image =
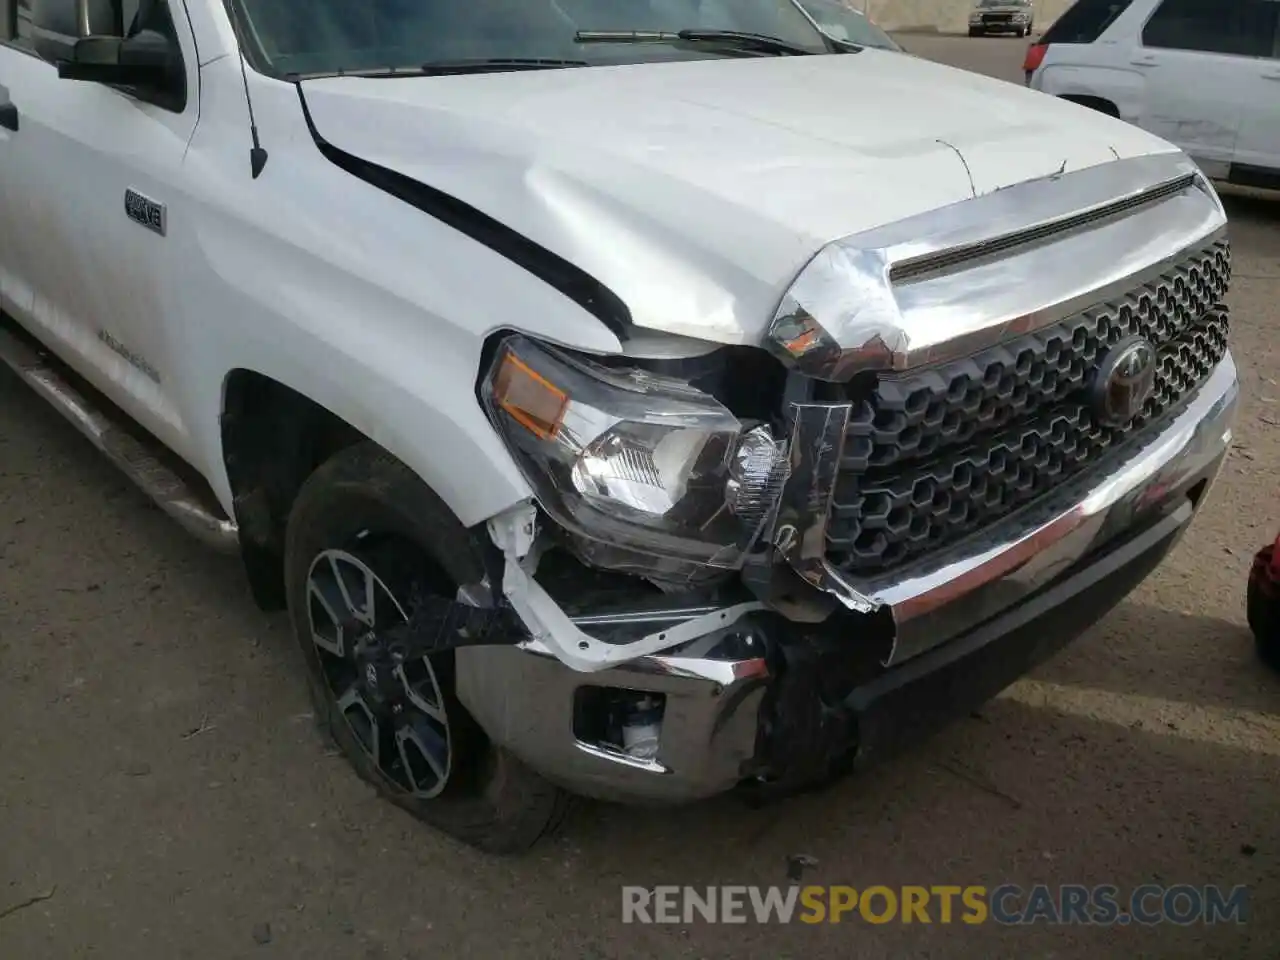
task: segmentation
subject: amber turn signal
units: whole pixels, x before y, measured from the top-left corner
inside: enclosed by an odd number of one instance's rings
[[[558,434],[568,402],[568,395],[538,373],[508,349],[493,380],[493,397],[499,407],[517,422],[541,439],[550,441]]]

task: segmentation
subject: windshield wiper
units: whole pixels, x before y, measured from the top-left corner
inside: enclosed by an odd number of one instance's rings
[[[321,73],[289,74],[290,79],[299,80],[338,77],[384,78],[433,76],[582,67],[590,66],[586,61],[550,58],[476,58],[433,62],[412,66],[332,71]]]
[[[586,61],[578,60],[550,58],[485,58],[481,59],[466,59],[450,61],[431,62],[421,65],[420,70],[424,75],[438,75],[464,73],[499,72],[513,70],[535,70],[590,66]]]
[[[733,49],[777,55],[813,55],[815,51],[779,38],[747,32],[707,29],[685,29],[678,31],[620,31],[602,30],[580,31],[575,34],[575,43],[646,43],[665,44],[680,43],[727,47]]]

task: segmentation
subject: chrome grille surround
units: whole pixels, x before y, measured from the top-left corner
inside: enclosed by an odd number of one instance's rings
[[[818,386],[792,409],[826,410],[850,424],[838,446],[842,468],[811,493],[823,519],[780,553],[801,577],[853,610],[888,607],[899,632],[891,663],[916,655],[970,624],[997,599],[995,581],[1010,582],[1045,566],[1031,545],[1075,528],[1107,504],[1123,500],[1140,477],[1191,442],[1197,452],[1229,442],[1236,392],[1234,367],[1225,345],[1227,316],[1217,305],[1227,276],[1226,212],[1211,185],[1184,153],[1173,151],[1049,174],[829,244],[812,259],[787,290],[761,343]],[[933,390],[913,402],[919,430],[911,460],[890,440],[874,466],[878,431],[908,429],[906,404],[916,387],[901,394],[902,407],[866,424],[864,407],[837,397],[933,370],[1042,335],[1043,374],[1049,373],[1048,344],[1057,325],[1065,325],[1054,363],[1070,358],[1047,389],[1020,357],[1021,348],[1004,359],[990,386],[1026,389],[1025,405],[994,424],[1000,404],[988,405],[991,421],[972,432],[969,444],[934,441],[933,454],[920,454],[926,419],[940,427],[948,412],[945,379],[939,407]],[[1090,363],[1126,324],[1163,342],[1156,404],[1119,439],[1069,408],[1074,381],[1085,382]],[[971,526],[933,533],[934,510],[954,508],[920,465],[970,453],[988,455],[1003,444],[1001,500],[997,513],[984,510]],[[854,558],[849,544],[881,520],[886,527],[894,506],[929,497],[929,528],[919,549],[907,549],[895,565]],[[1026,442],[1024,422],[1057,447],[1070,476],[1037,501],[1035,478],[1008,471],[1012,453]],[[1141,309],[1144,286],[1158,299],[1166,282],[1173,307]],[[912,486],[872,489],[872,480],[891,481],[897,464]],[[1033,439],[1026,454],[1032,465],[1055,458]],[[1025,509],[1007,509],[1005,496],[1025,497]],[[1056,515],[1048,527],[1036,520],[1042,508]],[[898,514],[892,520],[910,530],[913,516]],[[1094,470],[1088,452],[1105,445]],[[944,598],[970,597],[939,611]],[[957,463],[947,460],[948,479],[955,477]],[[983,363],[980,381],[985,385],[991,363]],[[1205,410],[1213,422],[1192,422]],[[862,544],[877,547],[875,531]],[[881,491],[889,500],[866,500]]]
[[[778,356],[809,376],[839,384],[862,372],[903,371],[965,357],[1030,332],[1036,332],[1159,278],[1194,251],[1225,237],[1226,217],[1216,193],[1185,154],[1168,153],[1100,164],[1086,169],[1032,180],[828,244],[802,270],[783,297],[762,342]],[[808,322],[820,328],[824,349],[796,357],[779,344],[781,330]]]

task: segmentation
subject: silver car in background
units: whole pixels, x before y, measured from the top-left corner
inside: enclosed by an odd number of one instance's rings
[[[987,35],[991,33],[1011,33],[1020,38],[1030,34],[1034,24],[1034,11],[1032,0],[976,0],[976,6],[970,11],[968,32],[971,37]]]

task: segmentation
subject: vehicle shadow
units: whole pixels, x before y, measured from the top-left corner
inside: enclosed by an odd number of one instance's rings
[[[1265,224],[1275,224],[1280,221],[1280,191],[1268,191],[1237,187],[1228,184],[1218,185],[1220,195],[1229,217],[1233,219],[1242,219]]]
[[[1112,611],[1100,624],[1034,673],[1034,679],[1065,686],[1156,698],[1196,706],[1280,714],[1280,676],[1269,670],[1255,656],[1253,637],[1245,625],[1210,616],[1157,607],[1129,600]],[[1242,608],[1244,585],[1240,583]]]
[[[1249,749],[1194,742],[1001,700],[977,717],[958,723],[910,753],[826,790],[752,810],[729,798],[675,810],[633,810],[599,803],[582,808],[556,844],[575,874],[603,877],[605,885],[581,898],[558,897],[558,909],[621,912],[620,885],[787,884],[788,857],[801,853],[818,861],[804,876],[805,883],[867,886],[1005,884],[1117,884],[1123,891],[1143,883],[1249,885],[1259,907],[1280,893],[1273,849],[1278,819],[1273,785],[1280,774],[1280,756]],[[1257,909],[1248,927],[1213,927],[1211,944],[1196,940],[1207,931],[1172,927],[1125,931],[1075,927],[1004,929],[991,925],[967,928],[855,922],[866,956],[1135,956],[1265,956],[1280,932],[1274,912]],[[723,955],[729,943],[774,955],[836,955],[853,931],[793,925],[789,927],[692,926],[668,930],[666,950],[678,944],[691,955]]]

